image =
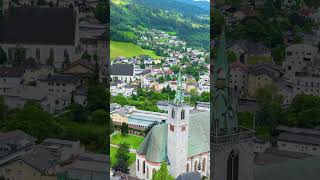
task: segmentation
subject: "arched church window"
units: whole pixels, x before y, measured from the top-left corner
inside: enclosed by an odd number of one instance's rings
[[[149,167],[147,165],[147,179],[149,179]]]
[[[202,171],[205,172],[206,170],[206,158],[204,156],[202,163]]]
[[[145,161],[143,161],[143,172],[144,174],[146,170],[145,167]]]
[[[181,112],[181,120],[184,120],[185,118],[185,112],[184,108]]]
[[[194,171],[197,171],[198,167],[198,161],[195,161],[194,166]]]
[[[137,171],[139,171],[139,158],[137,161]]]
[[[175,111],[176,110],[172,109],[172,114],[171,112],[172,118],[175,118]]]
[[[232,150],[230,154],[229,155],[227,162],[227,180],[238,180],[238,176],[239,160],[239,156],[237,152],[236,154],[236,152]]]
[[[186,172],[189,172],[190,167],[189,166],[189,162],[187,165]]]

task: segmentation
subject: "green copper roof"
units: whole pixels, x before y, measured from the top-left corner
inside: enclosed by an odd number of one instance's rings
[[[196,113],[190,115],[189,127],[188,146],[188,157],[200,154],[206,152],[210,152],[210,114],[207,110],[206,112]],[[146,155],[146,160],[153,162],[162,162],[167,160],[167,149],[168,123],[157,125],[153,127],[144,140],[140,147],[137,151],[138,154]]]
[[[237,115],[235,109],[232,105],[231,95],[229,92],[229,78],[230,70],[228,61],[226,53],[226,47],[225,33],[223,32],[220,39],[218,53],[216,62],[215,62],[213,75],[214,81],[213,93],[214,97],[213,96],[212,111],[212,119],[211,128],[214,135],[223,135],[236,133],[239,131]]]
[[[177,82],[177,89],[173,103],[174,102],[176,104],[180,104],[184,102],[184,95],[182,85],[182,81],[181,74],[180,70],[179,70]]]
[[[204,112],[192,114],[190,116],[189,128],[189,132],[188,141],[189,139],[188,148],[188,157],[200,154],[205,152],[209,152],[210,150],[210,114],[208,110]]]
[[[166,123],[162,124],[160,124],[153,127],[149,133],[148,133],[140,147],[137,151],[137,153],[145,155],[147,160],[153,162],[161,162],[166,161],[167,157],[167,134],[168,128]]]

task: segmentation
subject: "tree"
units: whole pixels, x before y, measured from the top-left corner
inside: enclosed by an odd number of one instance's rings
[[[120,143],[118,150],[117,148],[117,152],[115,156],[116,160],[116,162],[113,168],[115,171],[119,171],[124,173],[128,173],[129,171],[129,158],[130,160],[129,153],[130,153],[129,149],[129,145],[125,143],[121,144]]]
[[[166,161],[165,163],[164,161],[161,165],[160,169],[153,174],[152,180],[174,180],[174,177],[170,175],[168,169]]]
[[[97,110],[93,112],[92,111],[91,117],[92,115],[92,120],[94,123],[101,124],[105,124],[107,119],[108,114],[107,113],[106,111],[102,109],[99,109]]]
[[[175,73],[173,74],[177,74],[179,72],[180,68],[180,66],[178,65],[173,65],[169,68]]]
[[[107,17],[109,17],[109,9],[105,3],[99,3],[96,7],[94,14],[97,19],[103,23],[106,23],[108,19]]]
[[[64,57],[63,66],[63,68],[67,67],[70,63],[70,60],[69,55],[67,52]]]
[[[0,47],[0,64],[5,64],[3,63],[7,62],[7,55],[5,51],[4,51],[2,47]]]
[[[229,62],[232,63],[236,61],[237,61],[237,55],[232,51],[228,51],[227,53],[227,57]]]
[[[24,131],[29,134],[36,137],[40,140],[43,140],[44,138],[51,137],[55,137],[62,132],[62,129],[55,120],[55,117],[51,114],[47,112],[46,112],[42,109],[40,104],[37,103],[32,101],[28,101],[24,106],[23,108],[12,114],[9,114],[4,126],[5,130],[9,131],[19,129]]]
[[[121,127],[121,131],[122,135],[127,135],[129,132],[129,128],[127,123],[122,123]]]
[[[67,108],[69,111],[70,109],[70,116],[71,114],[70,118],[72,121],[79,122],[83,122],[87,121],[87,113],[84,107],[83,108],[80,104],[76,103],[74,103],[70,104]]]
[[[107,92],[105,87],[101,84],[97,84],[96,82],[89,82],[87,86],[87,109],[92,112],[98,109],[107,109],[109,101],[109,96]]]

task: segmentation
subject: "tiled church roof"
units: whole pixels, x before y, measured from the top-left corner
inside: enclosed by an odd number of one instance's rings
[[[194,156],[203,153],[210,151],[210,114],[208,110],[204,112],[196,113],[190,115],[189,129],[188,150],[188,157]],[[168,123],[157,125],[153,127],[144,140],[137,152],[138,154],[145,155],[147,160],[153,162],[162,162],[167,160],[167,149],[168,127]]]

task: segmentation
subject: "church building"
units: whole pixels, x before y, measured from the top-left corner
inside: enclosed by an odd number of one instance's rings
[[[253,180],[254,158],[254,131],[250,129],[244,128],[239,126],[238,123],[237,113],[235,108],[232,103],[231,91],[229,87],[230,77],[230,69],[226,53],[225,45],[226,45],[224,32],[223,32],[219,43],[219,47],[217,57],[211,77],[214,83],[211,90],[212,94],[211,110],[211,129],[210,140],[211,158],[210,156],[211,164],[211,173],[210,177],[215,180]]]
[[[183,173],[195,171],[199,172],[203,176],[209,177],[210,173],[210,115],[209,111],[202,112],[200,113],[190,114],[190,106],[184,102],[184,96],[182,88],[181,74],[179,72],[177,91],[174,101],[168,105],[168,118],[167,122],[154,126],[147,135],[137,152],[136,159],[136,174],[138,178],[147,180],[151,179],[155,171],[159,170],[162,162],[167,162],[170,174],[176,178]]]

